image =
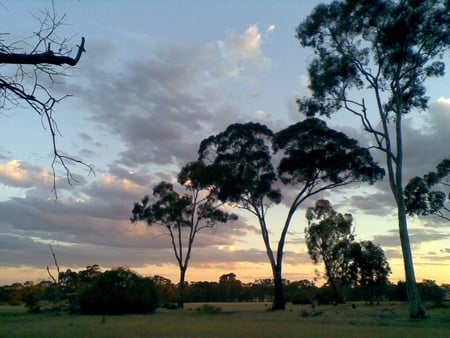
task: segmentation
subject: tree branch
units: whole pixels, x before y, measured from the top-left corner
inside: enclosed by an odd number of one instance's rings
[[[23,54],[25,53],[8,53],[0,52],[0,64],[27,64],[36,65],[43,64],[60,65],[64,65],[75,66],[81,58],[82,53],[86,51],[84,47],[85,42],[85,38],[83,36],[81,39],[81,43],[78,47],[77,55],[73,58],[68,56],[62,55],[56,55],[50,48],[46,51],[41,53]]]

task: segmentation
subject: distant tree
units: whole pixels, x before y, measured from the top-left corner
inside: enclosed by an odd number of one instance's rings
[[[177,289],[175,285],[171,282],[171,280],[166,278],[162,276],[156,275],[151,278],[158,288],[159,290],[159,296],[161,303],[167,303],[167,305],[174,303],[177,301]]]
[[[0,110],[10,109],[18,106],[30,108],[39,115],[43,123],[48,129],[52,138],[53,159],[52,166],[55,180],[53,188],[56,194],[56,187],[55,164],[59,163],[64,168],[68,182],[75,180],[68,166],[68,162],[85,165],[92,172],[92,167],[82,161],[61,153],[57,147],[56,137],[59,132],[57,123],[54,117],[54,108],[57,103],[69,96],[55,97],[51,90],[52,86],[58,83],[58,77],[67,76],[67,69],[77,65],[85,48],[84,49],[85,40],[83,36],[75,56],[71,58],[72,48],[67,44],[71,39],[59,38],[57,31],[65,23],[65,16],[58,17],[53,7],[51,11],[42,12],[40,17],[36,16],[40,25],[37,31],[33,33],[35,40],[34,44],[24,40],[9,42],[4,41],[7,34],[0,32]]]
[[[186,301],[191,302],[217,302],[222,301],[222,296],[217,282],[203,281],[199,282],[193,282],[186,286]]]
[[[240,300],[240,297],[242,289],[242,284],[240,280],[236,279],[236,274],[232,273],[227,273],[229,274],[224,274],[219,277],[219,287],[222,298],[222,301],[227,301],[227,302]]]
[[[437,166],[435,172],[430,172],[422,177],[414,177],[409,181],[404,190],[405,201],[406,209],[409,215],[416,215],[420,216],[435,215],[450,222],[450,208],[448,205],[448,200],[450,200],[450,191],[445,192],[432,190],[433,187],[441,185],[449,190],[450,184],[450,158],[441,161]]]
[[[282,266],[285,241],[292,218],[299,207],[306,199],[320,192],[349,184],[353,182],[367,182],[372,183],[384,175],[384,171],[375,164],[367,150],[359,147],[357,141],[327,127],[324,121],[314,118],[310,118],[293,125],[275,134],[266,126],[258,123],[232,124],[224,131],[202,141],[199,148],[199,158],[211,172],[205,177],[215,189],[218,199],[250,212],[257,218],[268,258],[272,269],[274,287],[273,310],[285,309],[285,300],[283,294]],[[283,197],[279,189],[281,184],[297,190],[294,199],[286,202],[290,206],[283,225],[276,250],[272,248],[266,216],[268,210],[275,204],[280,203]],[[281,156],[272,156],[270,147]],[[276,172],[274,163],[279,159]]]
[[[329,116],[333,113],[342,109],[353,114],[362,125],[365,131],[372,135],[374,143],[373,148],[381,150],[385,156],[390,188],[395,199],[398,217],[399,233],[403,255],[408,296],[410,317],[423,318],[427,316],[425,308],[422,303],[417,289],[407,224],[407,215],[403,187],[403,116],[414,110],[423,110],[427,108],[428,98],[425,94],[425,81],[431,77],[440,77],[444,75],[445,64],[441,61],[443,53],[447,51],[450,43],[450,3],[446,0],[403,0],[399,1],[385,0],[372,1],[366,0],[357,1],[348,0],[333,2],[316,6],[312,12],[297,28],[297,36],[302,46],[314,49],[316,57],[311,59],[308,69],[312,98],[299,99],[300,110],[308,116],[322,115]],[[365,90],[373,94],[375,115],[371,115],[365,100],[361,99]]]
[[[24,287],[22,299],[25,304],[25,305],[30,313],[39,313],[41,309],[40,308],[40,302],[42,298],[43,293],[42,290],[31,281],[28,281],[24,283]]]
[[[306,280],[295,281],[288,284],[286,288],[291,291],[292,304],[313,304],[316,299],[317,295],[317,288],[315,285],[314,281],[310,281],[305,279]]]
[[[446,292],[444,288],[438,286],[434,280],[429,280],[425,279],[420,283],[418,283],[418,287],[422,297],[424,301],[428,301],[433,302],[434,306],[439,307],[444,307],[444,300],[446,296]]]
[[[178,306],[183,307],[184,301],[185,276],[191,256],[192,250],[196,235],[201,231],[208,228],[213,228],[217,222],[224,223],[237,219],[236,215],[226,212],[223,208],[223,203],[219,202],[215,195],[215,191],[208,182],[205,183],[207,172],[202,162],[191,162],[182,168],[178,176],[179,183],[186,193],[178,193],[174,188],[173,184],[163,181],[154,187],[153,194],[155,201],[151,204],[148,195],[139,203],[135,203],[132,213],[131,222],[145,221],[149,226],[160,225],[167,231],[180,272]]]
[[[374,300],[379,296],[382,290],[387,286],[389,273],[390,274],[391,270],[381,247],[370,241],[363,241],[357,244],[357,249],[352,251],[358,270],[358,282],[365,292],[366,300],[371,304],[373,304]]]
[[[68,301],[69,311],[71,313],[79,312],[80,308],[79,297],[86,288],[91,287],[93,282],[98,276],[102,274],[100,267],[96,264],[85,267],[87,268],[78,272],[68,269],[64,271],[59,272],[58,284],[58,289],[60,293],[62,300]]]
[[[307,209],[306,214],[308,225],[305,229],[306,241],[308,252],[315,264],[317,264],[322,261],[325,267],[325,275],[332,290],[335,302],[341,304],[344,300],[344,296],[340,287],[351,285],[357,278],[357,269],[354,263],[354,257],[351,253],[354,236],[352,229],[352,225],[353,219],[351,214],[340,214],[335,211],[328,200],[317,200],[315,206]]]

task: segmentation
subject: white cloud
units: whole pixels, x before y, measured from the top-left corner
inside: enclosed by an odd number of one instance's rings
[[[263,56],[263,53],[261,48],[263,41],[262,37],[257,25],[252,25],[242,34],[231,33],[226,39],[217,43],[221,54],[223,58],[223,69],[227,69],[229,74],[234,77],[238,77],[247,72],[258,72],[266,70],[270,63],[270,59]]]
[[[255,112],[255,116],[256,120],[257,120],[261,122],[262,122],[266,121],[267,117],[267,113],[266,112],[262,110],[259,110]]]

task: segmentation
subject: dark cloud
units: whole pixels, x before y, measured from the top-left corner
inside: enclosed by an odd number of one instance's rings
[[[435,241],[444,240],[450,238],[450,234],[446,232],[431,230],[433,229],[409,229],[409,236],[411,245],[419,245],[423,243]],[[373,238],[373,242],[379,244],[383,247],[400,247],[400,240],[397,228],[392,230],[385,231],[389,234],[381,235],[375,235]]]
[[[346,212],[356,213],[357,212],[361,212],[365,214],[379,216],[395,215],[396,213],[395,203],[391,193],[379,191],[375,192],[369,192],[362,194],[359,192],[362,190],[354,189],[354,192],[348,191],[352,188],[346,190],[347,193],[343,193],[339,194],[340,199],[336,206],[338,209],[342,204],[349,208]]]

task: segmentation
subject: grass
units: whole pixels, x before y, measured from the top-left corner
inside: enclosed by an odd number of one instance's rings
[[[162,337],[292,337],[395,337],[446,338],[450,337],[450,309],[431,309],[429,319],[418,321],[407,319],[407,305],[399,303],[386,303],[374,306],[359,304],[354,310],[350,304],[336,306],[318,306],[315,310],[308,306],[288,305],[287,311],[268,311],[270,304],[266,303],[210,303],[206,308],[202,302],[198,304],[186,304],[184,310],[169,310],[159,309],[155,314],[149,315],[103,316],[89,316],[49,313],[29,314],[21,307],[0,306],[0,337]],[[221,311],[208,311],[212,308]]]

